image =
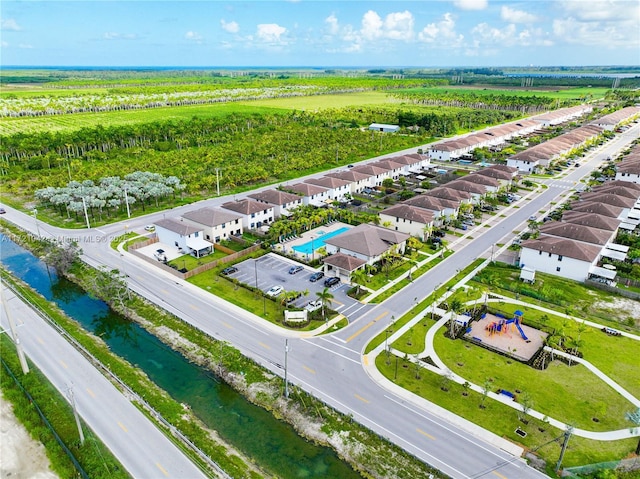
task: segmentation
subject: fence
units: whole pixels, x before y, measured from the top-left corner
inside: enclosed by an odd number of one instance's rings
[[[586,280],[585,283],[592,287],[609,292],[623,296],[628,298],[636,300],[640,300],[640,294],[632,291],[628,291],[617,287],[610,286],[606,284],[590,280]]]

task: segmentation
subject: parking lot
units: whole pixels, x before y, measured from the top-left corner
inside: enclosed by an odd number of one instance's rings
[[[270,253],[256,260],[250,259],[234,265],[238,270],[227,276],[250,286],[257,286],[265,293],[275,286],[282,286],[285,291],[298,291],[303,293],[301,297],[292,302],[292,306],[302,308],[310,302],[318,299],[316,293],[325,290],[324,282],[327,278],[326,276],[314,282],[310,282],[310,278],[317,270],[302,264],[302,269],[294,274],[288,273],[292,266],[300,266],[301,264],[275,254]],[[343,283],[339,283],[329,288],[334,298],[332,302],[332,309],[343,313],[347,310],[352,309],[361,303],[347,296],[346,292],[350,286]],[[309,291],[307,295],[303,295],[305,291]]]

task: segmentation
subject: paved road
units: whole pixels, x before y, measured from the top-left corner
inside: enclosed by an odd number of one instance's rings
[[[143,261],[129,255],[124,258],[132,289],[216,338],[228,341],[248,356],[282,376],[284,360],[284,337],[290,336],[289,379],[344,413],[351,414],[359,421],[418,457],[456,478],[476,478],[496,475],[509,479],[546,477],[495,445],[501,443],[491,434],[473,434],[468,431],[472,428],[459,427],[440,418],[436,407],[407,393],[395,393],[383,388],[367,374],[361,354],[368,341],[386,327],[392,316],[398,318],[412,306],[415,298],[419,301],[469,263],[489,250],[493,244],[504,242],[514,231],[523,229],[529,216],[538,215],[554,200],[604,159],[638,136],[638,125],[585,160],[561,180],[554,180],[542,194],[526,202],[496,226],[477,233],[477,237],[450,257],[382,304],[365,308],[355,313],[349,326],[335,334],[312,338],[299,338],[297,334],[281,331],[247,313],[165,273],[156,270]],[[124,260],[102,238],[121,234],[124,230],[124,222],[91,231],[78,232],[87,262],[96,265],[105,264],[122,269]],[[9,209],[7,218],[35,233],[34,219]],[[163,216],[160,212],[146,217],[128,221],[129,229],[142,230],[143,225]],[[52,233],[56,236],[68,232],[41,225],[40,230],[45,234]],[[184,210],[204,206],[199,204],[180,208]],[[215,199],[206,204],[219,204],[221,200]]]
[[[207,477],[144,415],[92,365],[51,326],[9,290],[5,288],[5,296],[10,313],[16,323],[20,323],[18,334],[25,353],[63,395],[67,396],[68,388],[72,389],[79,414],[90,428],[95,432],[134,478],[159,478],[194,479]],[[0,321],[3,331],[8,329],[6,314],[2,306]]]

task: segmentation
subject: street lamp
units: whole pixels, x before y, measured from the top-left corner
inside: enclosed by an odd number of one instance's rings
[[[258,259],[254,259],[255,282],[256,294],[259,289],[258,286],[258,282],[257,263]],[[267,316],[266,315],[266,299],[263,293],[263,315]]]
[[[315,251],[314,246],[314,237],[312,234],[311,239],[311,247],[312,251],[311,256],[311,263],[313,263],[314,259],[314,255]]]
[[[35,208],[33,208],[32,211],[32,215],[33,215],[37,231],[38,239],[41,239],[41,233],[40,235],[39,225],[37,217],[38,210]]]

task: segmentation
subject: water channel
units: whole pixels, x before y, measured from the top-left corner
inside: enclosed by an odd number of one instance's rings
[[[332,449],[314,445],[298,435],[292,427],[276,419],[268,412],[252,404],[227,385],[213,378],[211,373],[191,363],[180,354],[172,350],[144,329],[115,313],[103,302],[92,298],[74,283],[55,275],[54,271],[32,254],[3,235],[0,235],[1,254],[0,260],[5,267],[49,300],[55,303],[68,315],[80,323],[87,330],[102,337],[114,353],[124,358],[141,369],[161,388],[168,392],[175,400],[189,405],[194,413],[210,428],[269,472],[283,478],[343,479],[362,478],[349,465],[339,459]]]

